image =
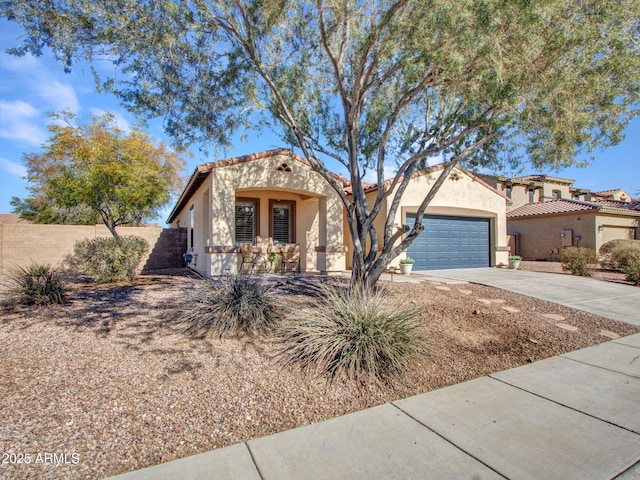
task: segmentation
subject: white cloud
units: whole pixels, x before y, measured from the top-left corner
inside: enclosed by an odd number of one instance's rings
[[[28,103],[21,101],[11,101],[13,102],[0,101],[0,116],[3,120],[0,130],[0,138],[22,141],[32,145],[40,145],[46,141],[47,135],[46,131],[37,125],[40,114],[38,110]]]
[[[12,175],[18,177],[26,177],[27,173],[25,166],[21,164],[2,157],[0,157],[0,168],[1,168]]]
[[[34,87],[41,98],[45,101],[47,105],[52,107],[53,110],[58,111],[68,110],[73,113],[77,113],[80,109],[78,98],[72,86],[56,80],[52,81],[45,81],[42,79],[34,83]]]

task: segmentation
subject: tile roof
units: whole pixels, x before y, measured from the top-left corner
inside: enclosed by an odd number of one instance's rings
[[[506,213],[509,219],[543,215],[550,215],[586,211],[596,211],[604,213],[608,213],[625,214],[635,216],[640,216],[640,202],[627,202],[606,200],[586,201],[582,201],[566,199],[559,199],[550,201],[527,204]]]
[[[623,192],[623,190],[621,189],[611,189],[609,190],[600,191],[596,192],[593,192],[595,196],[596,195],[611,195],[619,192]]]

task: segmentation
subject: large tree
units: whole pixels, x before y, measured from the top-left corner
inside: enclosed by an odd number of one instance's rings
[[[536,167],[563,167],[575,162],[578,154],[619,142],[626,123],[637,114],[640,87],[639,0],[391,0],[196,0],[188,1],[150,0],[54,0],[35,2],[27,0],[2,2],[2,15],[23,25],[27,35],[13,54],[39,53],[48,45],[68,69],[82,56],[95,66],[99,87],[116,93],[131,110],[150,116],[163,116],[168,133],[181,142],[205,141],[225,146],[240,126],[272,124],[280,128],[283,135],[337,191],[344,203],[353,244],[353,282],[372,286],[388,264],[421,233],[424,210],[456,164],[469,167],[515,165],[526,159]],[[413,227],[394,228],[392,222],[411,175],[426,168],[430,157],[444,161],[444,171],[422,201]],[[349,197],[327,168],[328,159],[348,169],[353,193]],[[362,177],[373,171],[378,188],[373,203],[366,202]],[[388,196],[392,204],[382,232],[375,231],[374,222]],[[384,185],[385,167],[394,166],[396,174]],[[108,61],[112,69],[103,69],[98,61]]]
[[[180,172],[184,164],[182,158],[163,144],[155,145],[146,133],[138,129],[126,133],[116,127],[114,116],[107,114],[94,118],[90,124],[82,124],[74,115],[54,115],[55,121],[49,127],[52,136],[45,145],[43,153],[30,153],[24,155],[31,198],[11,200],[15,210],[25,218],[41,223],[69,223],[73,220],[78,220],[82,223],[95,223],[97,218],[105,224],[114,237],[118,238],[117,227],[121,225],[138,224],[144,219],[154,218],[162,207],[168,203],[171,195],[182,183]]]

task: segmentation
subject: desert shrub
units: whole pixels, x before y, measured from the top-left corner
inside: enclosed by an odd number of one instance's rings
[[[365,382],[369,379],[386,383],[391,380],[400,378],[410,365],[421,358],[426,350],[427,342],[420,313],[414,308],[398,307],[389,303],[382,291],[370,292],[362,289],[342,290],[325,288],[324,294],[311,303],[312,309],[299,312],[296,318],[285,323],[281,329],[280,359],[287,365],[297,365],[302,369],[334,380],[338,375],[344,375],[352,381]]]
[[[77,242],[74,247],[74,256],[76,264],[82,273],[90,276],[97,282],[109,282],[129,280],[138,273],[141,261],[149,250],[149,244],[144,238],[135,236],[128,236],[117,239],[113,237],[100,237]]]
[[[635,253],[640,253],[640,241],[636,240],[627,240],[619,239],[610,241],[602,245],[599,251],[599,259],[603,267],[622,271],[625,266],[625,262],[627,258],[633,258]]]
[[[210,334],[222,337],[238,336],[244,334],[250,335],[267,333],[276,325],[280,309],[275,289],[263,279],[249,276],[236,276],[220,281],[206,280],[202,286],[198,288],[190,304],[181,314],[179,319],[185,326],[185,332],[198,337],[203,337]]]
[[[9,293],[8,297],[10,302],[24,305],[39,305],[62,304],[66,302],[67,298],[67,290],[64,282],[56,270],[49,265],[32,263],[25,267],[15,267],[9,275]]]
[[[584,276],[591,276],[593,265],[597,262],[595,250],[587,248],[577,247],[570,247],[563,250],[561,255],[562,269],[575,275]]]
[[[630,242],[619,244],[610,254],[612,268],[622,271],[627,267],[634,263],[635,258],[640,252],[640,244],[634,244]]]
[[[632,283],[637,286],[640,286],[640,251],[635,251],[637,252],[629,254],[622,269],[626,276],[626,280]]]

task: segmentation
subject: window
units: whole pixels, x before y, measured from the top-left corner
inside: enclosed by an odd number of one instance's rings
[[[295,229],[294,212],[295,202],[275,202],[271,201],[271,212],[270,235],[273,239],[274,244],[280,244],[295,243]]]
[[[535,189],[529,189],[529,203],[534,203],[535,201]]]
[[[505,190],[507,198],[511,199],[512,197],[512,185],[510,184],[506,184],[505,186]]]
[[[552,192],[552,196],[553,200],[557,200],[562,198],[562,194],[561,190],[553,190]]]
[[[254,244],[258,233],[257,228],[258,208],[258,204],[257,200],[247,199],[237,199],[235,207],[235,240],[236,244],[242,244],[247,243]]]

